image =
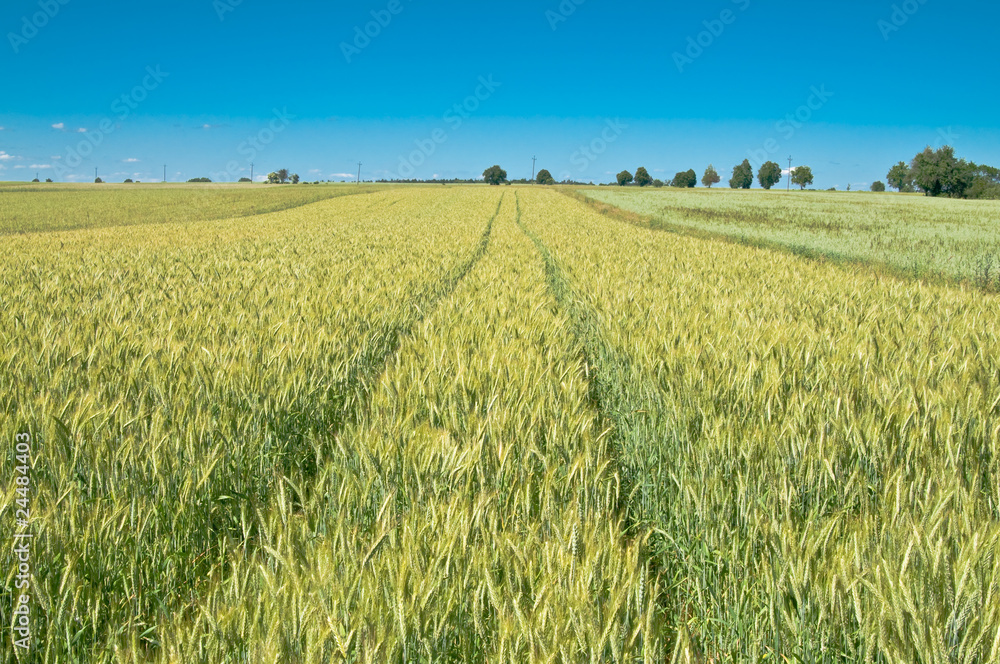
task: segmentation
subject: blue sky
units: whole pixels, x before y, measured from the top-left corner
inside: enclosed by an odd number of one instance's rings
[[[7,0],[0,8],[0,180],[92,180],[95,167],[105,180],[140,179],[173,181],[205,176],[221,181],[261,175],[284,166],[308,179],[354,179],[361,160],[363,178],[477,176],[497,162],[514,178],[531,176],[532,155],[558,178],[611,182],[614,173],[642,165],[666,180],[678,171],[714,164],[725,179],[743,158],[811,165],[818,187],[865,186],[927,145],[953,144],[961,157],[1000,165],[1000,130],[995,39],[1000,10],[995,4],[933,0],[812,2],[737,0],[679,3],[579,0],[491,3],[380,0],[349,3],[264,3],[257,0],[177,0],[167,3],[72,0]]]

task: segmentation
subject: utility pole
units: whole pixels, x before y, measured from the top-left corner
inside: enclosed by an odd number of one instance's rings
[[[163,167],[163,181],[161,182],[165,183],[166,181],[166,170],[167,166],[165,164]]]
[[[251,161],[251,174],[250,181],[251,179],[251,184],[253,183],[254,165],[253,161],[252,163]]]
[[[358,174],[357,183],[359,183],[360,185],[361,179],[361,172],[362,162],[358,162]]]
[[[532,161],[533,161],[532,172],[532,181],[536,180],[535,179],[535,172],[537,157],[533,156]]]
[[[99,168],[95,167],[95,184],[98,177],[98,169]]]
[[[787,184],[786,191],[790,191],[791,168],[792,160],[792,156],[789,156],[788,160],[789,164],[788,175],[788,179]]]

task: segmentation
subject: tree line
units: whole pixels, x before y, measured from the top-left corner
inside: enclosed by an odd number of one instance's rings
[[[618,174],[616,179],[619,186],[635,185],[641,187],[652,186],[656,187],[669,186],[681,188],[694,188],[697,183],[697,173],[692,169],[677,173],[669,183],[651,177],[645,167],[639,167],[634,176],[627,169]],[[748,159],[735,166],[728,185],[733,189],[750,189],[754,181],[753,169]],[[781,167],[777,163],[770,161],[762,165],[757,175],[757,180],[762,188],[769,189],[781,181],[783,175]],[[813,183],[814,178],[811,168],[807,166],[801,166],[793,169],[791,181],[803,189]],[[721,177],[711,163],[706,169],[701,179],[702,184],[709,188],[721,181]]]
[[[889,186],[900,192],[923,192],[926,196],[977,199],[1000,199],[1000,169],[985,165],[979,165],[956,157],[954,149],[949,145],[935,150],[928,146],[911,160],[909,164],[901,160],[888,171],[887,180]]]

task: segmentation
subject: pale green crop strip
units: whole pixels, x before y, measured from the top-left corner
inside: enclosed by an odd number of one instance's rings
[[[1000,291],[1000,201],[958,201],[903,195],[848,193],[732,191],[728,190],[626,189],[615,187],[582,189],[578,194],[638,214],[649,227],[729,238],[738,242],[786,249],[802,255],[842,262],[867,264],[884,271],[905,276],[964,282],[983,290]]]
[[[635,521],[655,530],[655,566],[670,583],[664,596],[674,654],[677,661],[762,661],[772,658],[806,661],[985,662],[1000,658],[1000,341],[993,323],[1000,310],[997,299],[959,290],[877,278],[785,254],[651,231],[616,223],[558,194],[537,191],[539,214],[524,216],[525,224],[551,252],[597,331],[595,349],[607,349],[599,375],[620,397],[622,460],[632,478]]]

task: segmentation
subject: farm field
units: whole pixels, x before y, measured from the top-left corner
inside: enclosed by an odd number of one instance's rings
[[[769,246],[783,247],[805,255],[872,264],[906,275],[964,281],[982,288],[1000,291],[1000,201],[952,200],[893,194],[762,191],[647,189],[604,187],[580,190],[588,198],[639,214],[650,227],[665,229],[690,229]]]
[[[4,203],[0,210],[0,236],[17,233],[184,221],[200,221],[273,212],[339,196],[376,190],[376,185],[320,185],[268,188],[253,185],[171,184],[104,184],[99,186],[45,183],[24,184],[0,183],[0,197]]]
[[[302,186],[206,194],[205,216],[177,221],[163,210],[188,205],[169,189],[123,204],[103,189],[80,194],[95,216],[51,222],[50,193],[0,192],[19,216],[6,216],[0,272],[5,323],[0,329],[0,431],[7,440],[30,430],[35,451],[31,499],[36,645],[41,661],[146,662],[661,662],[991,662],[1000,654],[1000,301],[979,289],[932,283],[761,248],[624,223],[550,187],[389,187],[314,201],[286,193]],[[832,214],[861,228],[881,223],[897,249],[909,242],[892,221],[913,211],[955,231],[944,242],[968,261],[991,246],[960,239],[992,212],[959,202],[888,198],[873,213],[838,195],[708,194],[585,192],[679,226],[669,209],[702,207],[699,229],[721,232],[728,210],[749,210],[778,229]],[[5,484],[0,515],[11,523],[18,495]],[[881,262],[892,252],[865,254],[848,241],[844,255]],[[0,598],[4,617],[12,605],[10,578]]]

